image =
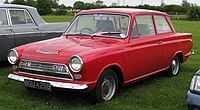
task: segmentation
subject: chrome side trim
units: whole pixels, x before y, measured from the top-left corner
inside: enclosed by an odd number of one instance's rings
[[[15,33],[15,35],[20,35],[33,34],[52,34],[56,33],[54,34],[60,33],[64,33],[61,31],[42,31],[40,32],[27,32],[19,33]]]
[[[22,33],[15,33],[15,35],[20,35],[33,34],[40,34],[40,32],[24,32]]]
[[[41,33],[63,33],[63,31],[45,31],[41,30]]]
[[[13,36],[15,34],[12,33],[10,34],[0,34],[0,36]]]
[[[20,76],[13,74],[9,74],[8,77],[10,79],[22,82],[24,82],[24,78],[25,79],[36,81],[40,81],[43,82],[50,83],[52,87],[61,88],[66,89],[79,90],[83,90],[88,88],[88,85],[86,84],[81,84],[67,83],[60,82],[50,81],[43,80],[32,78],[31,78]]]

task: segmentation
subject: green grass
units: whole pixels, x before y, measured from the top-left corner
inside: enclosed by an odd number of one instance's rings
[[[47,22],[71,22],[71,20],[75,17],[71,15],[59,16],[49,15],[47,16],[42,16],[43,19]]]
[[[180,73],[177,77],[168,78],[160,74],[156,75],[142,81],[127,86],[120,89],[114,100],[94,105],[88,100],[89,94],[66,92],[61,92],[31,91],[27,91],[22,83],[18,83],[18,82],[7,79],[7,75],[11,72],[11,66],[1,66],[5,64],[1,64],[0,69],[0,110],[24,110],[28,109],[33,110],[68,110],[80,110],[78,109],[87,110],[116,110],[114,109],[121,110],[174,110],[187,110],[186,101],[186,94],[190,84],[193,74],[199,69],[200,65],[200,30],[200,22],[190,21],[183,21],[173,20],[173,23],[178,33],[179,32],[187,32],[193,34],[194,47],[195,55],[190,57],[187,62],[181,65],[182,67]],[[74,17],[64,16],[43,16],[44,20],[48,22],[57,21],[70,21]]]

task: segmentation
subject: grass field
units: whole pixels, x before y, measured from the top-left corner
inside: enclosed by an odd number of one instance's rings
[[[47,15],[49,16],[42,16],[43,19],[47,22],[71,22],[71,20],[75,17],[71,15],[61,16]]]
[[[200,22],[190,21],[181,21],[173,20],[173,23],[178,33],[179,32],[187,32],[193,34],[194,47],[195,55],[189,58],[187,62],[181,65],[182,67],[180,73],[177,77],[171,77],[173,78],[166,77],[161,74],[156,75],[142,81],[127,86],[120,89],[114,100],[94,105],[88,100],[88,94],[77,93],[67,92],[57,92],[35,91],[27,91],[22,83],[20,83],[7,79],[7,75],[11,72],[11,67],[7,64],[0,64],[0,110],[35,110],[81,110],[79,109],[86,110],[139,110],[187,110],[186,101],[186,94],[188,89],[190,85],[191,79],[194,73],[199,69],[200,65]],[[71,21],[72,17],[66,16],[43,16],[43,19],[48,22],[57,21]]]

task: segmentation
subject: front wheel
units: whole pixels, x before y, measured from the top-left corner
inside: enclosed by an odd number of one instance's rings
[[[118,87],[118,80],[116,74],[113,70],[107,69],[109,70],[105,70],[101,75],[98,81],[95,89],[92,93],[93,98],[95,101],[96,102],[108,101],[112,99],[114,96]]]
[[[172,61],[171,65],[169,69],[166,70],[168,71],[166,71],[169,76],[174,76],[178,75],[178,74],[180,70],[180,65],[181,61],[180,63],[180,58],[177,56],[176,55]]]

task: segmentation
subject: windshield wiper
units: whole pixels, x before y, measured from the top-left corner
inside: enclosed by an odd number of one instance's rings
[[[77,36],[81,36],[79,35],[84,36],[91,36],[91,34],[83,33],[80,32],[76,33],[66,33],[65,35]]]
[[[113,34],[121,34],[121,32],[103,32],[102,35]]]
[[[96,36],[107,35],[111,34],[109,35],[114,34],[121,34],[121,32],[98,32],[100,33],[95,33],[90,36]]]

